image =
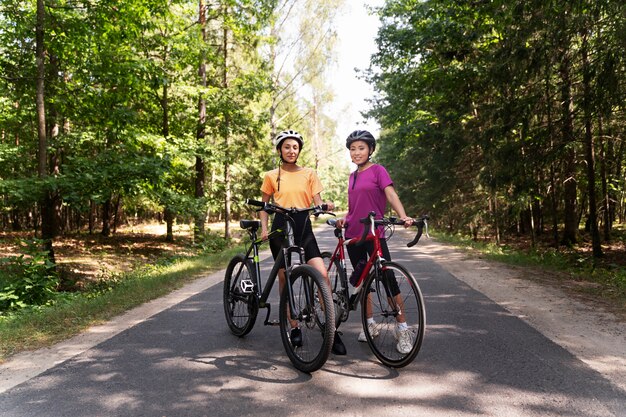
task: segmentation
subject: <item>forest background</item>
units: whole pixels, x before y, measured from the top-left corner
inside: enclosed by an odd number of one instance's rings
[[[4,0],[0,6],[0,257],[0,310],[4,314],[37,305],[53,305],[61,294],[101,288],[103,277],[114,283],[106,263],[114,257],[127,269],[168,259],[224,250],[237,241],[236,221],[255,215],[244,199],[258,197],[263,172],[278,166],[271,139],[281,129],[301,131],[306,141],[300,163],[317,169],[325,187],[324,198],[346,208],[346,179],[350,170],[341,139],[336,137],[339,115],[332,110],[337,17],[346,5],[345,0],[100,0]],[[601,284],[603,293],[623,301],[626,296],[624,229],[626,214],[625,183],[626,7],[620,0],[534,1],[387,0],[371,12],[381,19],[371,66],[354,75],[367,80],[376,92],[363,116],[381,127],[375,160],[387,166],[409,214],[430,214],[436,231],[493,243],[500,252],[511,246],[542,259],[561,259]],[[156,234],[141,226],[156,222],[166,225]]]

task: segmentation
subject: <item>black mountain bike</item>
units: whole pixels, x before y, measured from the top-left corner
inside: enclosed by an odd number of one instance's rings
[[[309,373],[321,368],[329,356],[334,339],[335,323],[333,304],[330,288],[320,272],[304,262],[304,251],[302,247],[295,245],[293,215],[300,212],[309,212],[313,214],[325,213],[324,207],[319,206],[301,209],[282,207],[278,205],[249,199],[246,203],[260,208],[269,214],[280,213],[286,218],[285,230],[275,230],[268,236],[268,240],[278,234],[284,234],[284,243],[264,286],[262,282],[259,254],[259,248],[265,241],[256,237],[261,222],[257,220],[240,220],[240,226],[248,232],[251,242],[245,254],[239,254],[232,258],[226,270],[223,291],[223,302],[226,320],[231,331],[236,336],[243,337],[251,331],[254,325],[260,308],[267,308],[267,315],[263,325],[279,325],[282,342],[289,358],[295,367],[301,371]],[[284,258],[285,262],[285,287],[281,292],[279,307],[279,322],[270,321],[271,305],[267,301]],[[301,331],[302,341],[292,343],[291,332],[296,322]]]
[[[323,252],[322,254],[329,276],[335,310],[335,325],[338,329],[341,322],[347,321],[350,311],[355,310],[361,302],[361,318],[366,340],[375,356],[385,365],[396,368],[404,367],[413,361],[419,351],[424,337],[426,313],[422,294],[419,285],[411,273],[401,264],[383,258],[376,226],[383,226],[393,233],[394,225],[403,225],[404,222],[396,218],[375,219],[375,213],[371,212],[368,217],[359,220],[365,224],[363,236],[345,241],[342,229],[336,228],[336,219],[330,219],[325,222],[334,228],[337,244],[333,252]],[[370,241],[374,249],[370,258],[348,277],[345,249],[345,245],[359,245]],[[414,225],[418,230],[413,240],[406,245],[412,247],[418,242],[427,224],[428,216],[423,216],[415,220]],[[407,334],[401,336],[397,324],[401,321],[408,324]],[[368,325],[367,318],[374,318],[376,325]],[[401,344],[400,337],[406,338],[409,343]],[[350,291],[349,280],[354,289]]]

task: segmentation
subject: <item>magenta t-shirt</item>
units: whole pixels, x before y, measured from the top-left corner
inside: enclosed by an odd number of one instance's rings
[[[388,173],[384,167],[377,164],[373,164],[367,169],[357,174],[355,184],[355,172],[351,173],[349,178],[348,193],[348,205],[349,211],[345,218],[346,227],[345,234],[346,238],[361,237],[364,225],[359,220],[368,216],[370,211],[375,211],[377,219],[382,218],[386,210],[387,201],[384,189],[393,183]],[[379,227],[378,231],[379,237],[384,237],[384,228]]]

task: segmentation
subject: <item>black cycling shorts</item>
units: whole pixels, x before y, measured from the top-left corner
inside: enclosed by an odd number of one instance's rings
[[[305,261],[318,257],[322,257],[319,249],[318,244],[312,230],[308,212],[302,212],[292,216],[295,222],[294,235],[295,244],[304,248],[305,256]],[[282,247],[285,237],[281,236],[270,239],[270,248],[274,259],[276,259]],[[274,231],[278,229],[286,230],[284,214],[276,213],[273,220],[271,230]],[[281,268],[285,268],[285,263],[283,259]]]
[[[374,250],[374,246],[373,242],[367,242],[362,245],[356,245],[352,244],[346,246],[349,258],[354,268],[360,260],[367,260],[370,255]],[[393,271],[386,271],[385,276],[391,295],[395,297],[397,295],[401,292],[398,285],[397,280]],[[385,238],[380,238],[379,240],[383,258],[387,261],[391,261],[391,255]]]

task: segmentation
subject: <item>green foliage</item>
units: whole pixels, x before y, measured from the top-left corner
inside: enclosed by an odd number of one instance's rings
[[[274,3],[263,0],[227,1],[210,4],[207,8],[207,40],[203,41],[198,23],[197,2],[164,0],[81,3],[76,7],[47,7],[44,31],[46,51],[46,114],[50,161],[50,178],[44,181],[37,179],[37,139],[33,76],[35,67],[33,49],[34,3],[6,0],[0,10],[0,118],[0,209],[23,216],[40,201],[45,192],[53,193],[61,205],[84,217],[93,203],[104,204],[116,197],[121,197],[122,211],[127,200],[129,210],[141,199],[150,207],[169,210],[182,217],[194,212],[220,213],[223,209],[225,190],[223,172],[225,165],[233,165],[231,183],[245,190],[256,189],[269,149],[257,145],[267,130],[267,107],[260,104],[270,88],[268,68],[258,51],[265,41],[263,33],[273,12]],[[197,157],[205,160],[206,196],[195,197],[195,163]],[[198,141],[198,100],[201,96],[207,103],[205,138]],[[208,81],[206,88],[199,87],[198,70],[201,55],[206,59]],[[215,45],[222,43],[223,29],[227,29],[228,57]]]
[[[201,235],[199,240],[195,242],[195,246],[199,249],[204,253],[209,254],[218,253],[223,251],[228,248],[231,244],[231,239],[226,238],[222,235],[218,233],[210,231],[206,231],[202,236]]]
[[[27,241],[22,241],[21,244],[24,254],[4,258],[0,258],[0,269],[5,279],[0,281],[3,285],[0,289],[0,312],[19,309],[31,306],[44,305],[54,299],[59,282],[58,276],[55,270],[55,265],[49,260],[47,251],[41,249],[43,242],[37,239]]]
[[[241,252],[241,246],[215,254],[209,254],[171,261],[160,261],[153,265],[146,265],[131,272],[110,277],[94,285],[93,291],[69,294],[59,297],[54,304],[8,312],[0,317],[0,362],[9,355],[24,350],[40,348],[70,337],[90,326],[109,319],[131,308],[168,293],[199,276],[224,268],[235,253]]]
[[[379,94],[369,115],[380,121],[382,132],[377,158],[387,166],[409,211],[432,211],[434,221],[454,232],[480,228],[497,238],[507,233],[541,233],[548,223],[562,225],[567,211],[573,207],[579,217],[587,215],[589,155],[583,145],[586,129],[590,129],[597,162],[604,154],[603,168],[595,167],[596,190],[602,189],[602,184],[614,184],[626,161],[625,147],[618,145],[626,129],[624,101],[624,55],[618,52],[623,47],[623,23],[624,3],[616,0],[550,3],[520,1],[467,3],[448,0],[389,0],[378,11],[382,24],[377,40],[379,51],[373,56],[368,78]],[[613,225],[625,206],[622,184],[618,192],[607,185],[598,201],[615,201],[615,206],[604,205],[603,211],[614,213],[602,220]],[[575,182],[577,194],[573,200],[565,197],[565,184]],[[588,64],[583,60],[582,45],[587,45],[590,56]]]

